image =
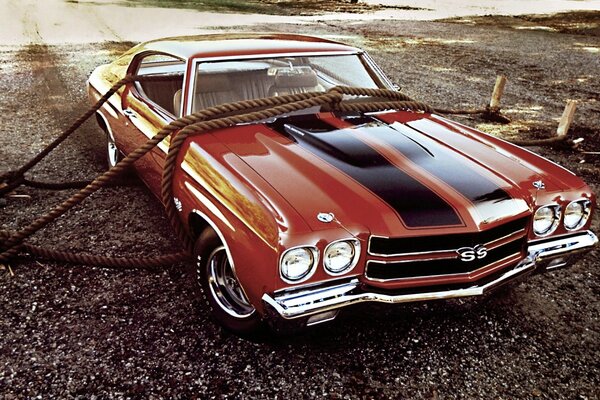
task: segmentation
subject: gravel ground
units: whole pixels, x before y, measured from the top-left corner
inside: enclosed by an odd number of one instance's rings
[[[407,398],[422,399],[489,398],[596,399],[600,397],[599,255],[597,249],[571,269],[533,277],[515,288],[484,299],[437,302],[391,307],[355,307],[331,324],[291,337],[248,341],[221,330],[209,319],[205,305],[194,299],[192,283],[185,264],[158,271],[121,271],[26,260],[11,263],[11,271],[0,271],[0,399],[33,398]],[[476,119],[461,119],[469,124],[511,136],[535,137],[551,134],[567,98],[581,99],[573,129],[574,135],[585,137],[584,150],[600,150],[600,82],[598,78],[600,37],[453,23],[396,21],[349,24],[330,22],[316,26],[258,26],[256,30],[275,29],[341,36],[344,41],[365,47],[408,94],[437,105],[480,106],[486,103],[497,72],[509,75],[509,82],[503,104],[513,123],[501,127]],[[0,150],[1,170],[14,168],[37,152],[86,107],[85,80],[94,67],[129,47],[131,43],[99,43],[86,45],[0,47],[0,127],[4,144]],[[178,249],[159,203],[141,186],[104,190],[31,239],[38,244],[113,255],[149,255]],[[94,176],[104,168],[103,137],[91,122],[33,171],[37,179],[80,179]],[[2,229],[19,227],[69,194],[21,188],[17,193],[31,197],[10,198],[0,212]],[[535,150],[579,173],[599,192],[598,160],[566,149],[536,148]],[[598,217],[593,227],[598,233]]]

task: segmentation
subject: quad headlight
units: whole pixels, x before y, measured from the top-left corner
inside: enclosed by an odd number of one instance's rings
[[[567,230],[575,230],[581,228],[587,221],[589,217],[591,208],[590,201],[586,199],[582,199],[584,200],[579,200],[570,202],[566,207],[564,213],[564,225]]]
[[[345,273],[352,269],[356,264],[360,255],[360,245],[359,240],[351,239],[349,240],[342,240],[331,243],[326,248],[324,254],[324,267],[327,272],[332,275],[337,275]]]
[[[533,218],[533,227],[534,233],[538,236],[545,236],[549,235],[554,232],[557,227],[560,220],[561,213],[561,209],[559,205],[553,205],[540,206],[536,211]]]
[[[280,272],[283,279],[288,282],[295,283],[308,279],[313,272],[318,259],[318,253],[316,248],[312,247],[298,247],[287,250],[282,256],[280,263]]]

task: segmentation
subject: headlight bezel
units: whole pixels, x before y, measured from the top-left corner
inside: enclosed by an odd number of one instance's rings
[[[586,198],[581,198],[572,201],[568,203],[564,210],[563,215],[563,225],[566,230],[570,232],[578,230],[582,228],[588,221],[591,214],[591,203],[590,199]],[[569,227],[566,222],[567,211],[569,206],[575,203],[581,204],[582,208],[582,215],[579,221],[573,227]]]
[[[355,238],[345,238],[336,240],[328,244],[325,248],[323,254],[323,267],[326,273],[332,276],[337,276],[344,275],[348,273],[354,269],[358,263],[361,253],[361,245],[359,240]],[[340,243],[346,243],[350,245],[353,249],[353,254],[352,258],[347,266],[342,269],[338,271],[334,271],[329,268],[327,262],[328,258],[327,257],[328,252],[336,245]]]
[[[541,206],[536,209],[533,215],[532,220],[532,229],[534,234],[538,237],[545,237],[550,235],[555,232],[559,225],[561,221],[562,215],[562,208],[560,204],[556,203],[549,203]],[[542,232],[538,232],[535,227],[535,222],[536,216],[540,210],[548,208],[552,210],[553,218],[552,223],[548,229]]]
[[[297,284],[305,281],[309,279],[316,271],[319,264],[320,253],[317,247],[308,245],[300,245],[298,246],[290,247],[283,252],[280,257],[278,266],[280,278],[285,282],[291,284]],[[298,249],[302,249],[306,250],[310,252],[312,256],[312,265],[308,269],[306,273],[297,279],[291,279],[284,274],[283,269],[283,265],[284,259],[289,253]]]

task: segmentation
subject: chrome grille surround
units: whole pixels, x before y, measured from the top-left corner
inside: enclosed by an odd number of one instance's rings
[[[476,277],[489,270],[497,270],[525,257],[527,243],[526,230],[529,218],[518,219],[482,232],[405,238],[384,238],[377,236],[371,236],[369,240],[368,252],[369,258],[366,264],[365,277],[369,280],[379,282],[436,278],[461,278],[470,279]],[[462,248],[476,248],[481,246],[485,247],[487,254],[470,261],[461,260],[458,250]]]

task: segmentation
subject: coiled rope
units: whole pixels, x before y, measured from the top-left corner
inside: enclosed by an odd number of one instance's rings
[[[242,123],[250,123],[317,106],[331,110],[357,112],[368,112],[395,109],[401,109],[431,113],[437,111],[425,103],[414,101],[403,93],[385,89],[374,89],[337,86],[325,92],[314,92],[240,101],[211,107],[177,119],[165,126],[152,138],[128,155],[113,167],[90,182],[50,183],[35,182],[25,178],[25,173],[37,164],[102,107],[105,102],[123,86],[136,81],[163,80],[164,76],[135,76],[129,75],[114,84],[98,101],[42,151],[17,170],[0,175],[0,197],[22,184],[50,189],[81,188],[78,192],[22,229],[14,232],[0,231],[0,263],[7,263],[23,252],[49,260],[97,266],[127,268],[155,268],[159,266],[181,262],[189,258],[194,242],[180,220],[173,199],[173,178],[178,153],[187,137],[211,130],[230,127]],[[181,252],[155,257],[109,257],[48,249],[26,243],[26,239],[64,214],[100,188],[115,184],[118,178],[137,160],[150,151],[169,135],[173,135],[163,169],[161,185],[161,198],[168,218],[183,248]],[[360,101],[344,100],[344,96],[365,97]],[[448,113],[460,113],[461,110],[439,110]],[[479,114],[489,111],[480,109]]]

